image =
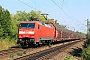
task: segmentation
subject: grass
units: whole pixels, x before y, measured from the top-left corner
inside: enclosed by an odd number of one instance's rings
[[[90,43],[87,47],[86,52],[89,56],[90,54]]]
[[[70,57],[67,57],[63,60],[78,60],[73,56],[68,56]]]
[[[10,54],[10,58],[14,58],[14,56],[11,52]]]
[[[21,52],[17,52],[18,57],[19,56],[22,56],[23,53]]]
[[[14,46],[18,45],[14,42],[16,41],[11,40],[10,42],[8,39],[3,39],[1,40],[0,38],[0,50],[6,50],[13,46]]]
[[[23,54],[26,54],[26,50],[25,51],[24,49]]]
[[[51,44],[48,45],[50,49],[52,46]]]
[[[26,54],[26,50],[25,50],[21,52],[17,52],[18,57],[19,56],[23,56],[21,55]]]

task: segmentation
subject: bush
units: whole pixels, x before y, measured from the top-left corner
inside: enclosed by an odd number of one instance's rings
[[[90,60],[90,45],[88,45],[86,49],[85,47],[82,52],[82,56],[84,60]]]
[[[81,54],[83,59],[86,60],[90,60],[90,38],[89,38],[86,43],[86,47],[88,48],[83,48],[82,53],[83,54]]]
[[[21,52],[17,52],[18,57],[19,56],[22,56],[23,53]]]
[[[26,54],[26,50],[25,51],[24,49],[23,54]]]
[[[70,60],[70,57],[67,57],[63,60]]]
[[[13,58],[14,56],[11,52],[10,54],[10,58]]]
[[[8,49],[13,46],[16,46],[16,44],[13,40],[9,41],[7,37],[6,39],[1,39],[0,42],[0,50],[4,50]]]

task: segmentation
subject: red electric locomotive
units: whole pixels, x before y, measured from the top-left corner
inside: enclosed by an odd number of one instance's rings
[[[21,44],[21,46],[30,46],[30,44],[36,44],[49,43],[53,42],[54,38],[54,33],[55,35],[53,27],[51,25],[39,22],[40,21],[21,21],[18,29],[18,42],[16,42]]]

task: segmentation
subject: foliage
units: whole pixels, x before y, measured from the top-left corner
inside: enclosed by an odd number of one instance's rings
[[[70,60],[70,57],[67,57],[63,60]]]
[[[28,19],[29,21],[30,15],[31,14],[24,11],[16,11],[18,12],[14,15],[14,19],[16,19],[18,21],[22,21],[23,20],[24,21]]]
[[[87,48],[83,48],[82,54],[81,54],[83,58],[83,60],[90,60],[90,38],[88,38],[85,44]]]
[[[23,54],[26,54],[26,50],[25,51],[24,49]]]
[[[11,38],[17,39],[17,35],[18,31],[17,28],[18,30],[18,24],[19,24],[17,20],[15,19],[16,17],[14,19],[13,15],[10,15],[11,19],[11,24],[12,22],[11,27],[11,31],[12,35],[11,33]]]
[[[82,54],[81,54],[84,60],[90,60],[90,42],[88,45],[87,43],[87,48],[83,48]],[[90,40],[90,39],[89,38],[89,40]]]
[[[14,16],[13,18],[18,21],[29,21],[30,19],[30,17],[37,18],[42,22],[45,22],[45,20],[43,16],[41,16],[41,12],[40,11],[36,11],[32,10],[31,12],[21,11],[17,11],[17,12]]]
[[[49,49],[50,48],[53,46],[49,43],[48,47],[49,45]]]
[[[26,54],[26,50],[22,51],[24,52],[17,52],[18,57],[19,56],[23,56],[21,55]]]
[[[12,46],[15,46],[15,42],[13,38],[15,37],[13,37],[16,32],[14,33],[12,33],[13,29],[12,27],[14,26],[14,23],[12,24],[13,21],[12,21],[10,13],[7,9],[5,9],[0,6],[0,50],[7,49]]]
[[[67,57],[63,60],[78,60],[73,56],[68,56],[70,57]]]
[[[0,6],[0,37],[4,38],[10,35],[11,35],[11,21],[10,14],[8,10],[6,10]]]
[[[17,52],[18,57],[19,56],[22,56],[23,53],[21,52]]]
[[[49,19],[47,21],[52,23],[56,23],[54,21],[54,19]]]
[[[1,39],[0,42],[0,50],[5,50],[10,48],[8,47],[15,46],[16,46],[16,44],[14,40],[9,41],[7,37],[6,39]]]
[[[76,31],[76,33],[81,35],[86,36],[86,34],[82,32]]]
[[[10,58],[14,58],[14,56],[11,52],[10,54]]]

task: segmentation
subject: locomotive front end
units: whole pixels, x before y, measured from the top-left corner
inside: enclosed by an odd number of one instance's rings
[[[35,23],[30,23],[26,22],[28,23],[24,22],[22,23],[20,23],[18,30],[18,39],[17,43],[21,45],[21,46],[25,46],[31,44],[31,43],[35,43]]]

